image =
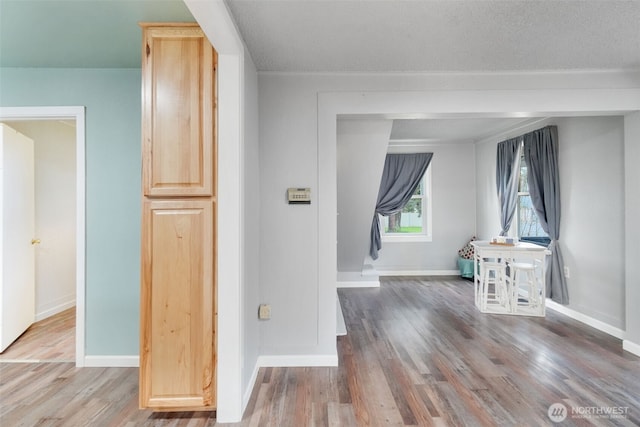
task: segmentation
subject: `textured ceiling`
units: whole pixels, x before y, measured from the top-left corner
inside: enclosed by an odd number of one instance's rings
[[[555,70],[598,69],[640,69],[640,1],[597,0],[509,0],[505,1],[477,0],[226,0],[259,71],[313,72],[406,72]],[[182,0],[0,0],[0,66],[21,67],[103,67],[108,68],[139,67],[140,21],[195,21]]]
[[[510,0],[504,1],[478,0],[204,0],[226,1],[259,71],[308,72],[443,72],[569,70],[592,69],[640,69],[640,1],[550,0]],[[0,67],[140,68],[141,32],[137,22],[166,21],[191,22],[195,20],[182,0],[0,0]],[[495,133],[521,124],[518,119],[440,119],[436,120],[395,120],[392,139],[398,142],[420,139],[424,142],[463,142],[480,139],[490,130]]]
[[[497,1],[485,0],[447,1],[417,0],[226,0],[259,71],[296,72],[404,72],[561,70],[576,69],[640,69],[640,1],[568,1],[564,0],[526,1],[519,0]]]

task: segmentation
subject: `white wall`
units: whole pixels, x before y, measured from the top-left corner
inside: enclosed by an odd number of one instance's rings
[[[36,237],[42,241],[36,248],[35,256],[36,304],[36,320],[41,320],[76,305],[76,179],[76,130],[74,125],[53,121],[23,121],[11,122],[10,126],[34,141],[35,165],[35,225]]]
[[[257,98],[258,94],[256,69],[249,55],[245,53],[244,64],[244,115],[244,127],[243,190],[244,194],[243,203],[244,262],[243,269],[244,294],[242,299],[244,306],[243,366],[242,370],[243,386],[243,407],[247,404],[253,385],[257,361],[259,354],[259,326],[257,318],[257,308],[259,304],[259,285],[260,281],[259,272],[260,247],[259,243],[260,229],[260,188],[259,165],[258,110]]]
[[[245,158],[245,134],[252,134],[255,124],[249,121],[256,118],[250,113],[255,102],[250,83],[246,84],[245,79],[250,78],[252,65],[245,63],[245,48],[224,2],[203,0],[184,0],[187,6],[218,53],[218,237],[218,268],[217,287],[218,291],[217,402],[216,418],[219,423],[240,421],[246,404],[247,384],[246,379],[253,375],[244,367],[251,364],[245,356],[250,355],[252,350],[245,347],[246,322],[245,313],[245,300],[256,285],[246,283],[247,275],[246,264],[257,262],[247,258],[244,250],[245,220],[244,181],[252,179],[245,175],[245,168],[253,163]],[[251,147],[255,146],[255,140],[246,144]]]
[[[369,252],[371,227],[392,125],[392,120],[338,120],[337,151],[337,193],[338,215],[337,219],[338,235],[338,272],[361,273],[349,275],[348,280],[358,280],[362,273],[364,261]]]
[[[439,118],[452,115],[509,117],[564,112],[585,112],[639,109],[640,76],[635,73],[611,73],[467,74],[404,75],[312,74],[307,75],[259,73],[261,212],[261,300],[272,304],[272,320],[261,324],[261,353],[283,358],[277,359],[285,365],[288,355],[308,356],[307,361],[336,360],[335,323],[335,294],[337,263],[336,119],[342,115],[361,114],[387,118],[400,114]],[[315,199],[310,206],[287,206],[284,199],[284,191],[291,186],[311,187]]]
[[[479,144],[477,161],[478,215],[479,238],[487,239],[499,234],[498,206],[495,187],[495,162],[496,144],[501,141],[550,124],[558,126],[560,182],[562,210],[559,240],[565,263],[571,273],[567,281],[570,302],[568,308],[617,328],[624,329],[625,321],[625,277],[624,248],[625,236],[624,213],[624,120],[621,116],[600,117],[551,118]]]
[[[266,84],[263,77],[259,75],[260,147],[261,216],[260,227],[260,252],[261,302],[272,304],[271,320],[261,323],[261,354],[272,356],[281,356],[315,354],[335,351],[330,348],[318,348],[318,268],[317,264],[318,246],[318,197],[315,95],[313,88],[298,87],[285,79],[283,84]],[[286,190],[290,187],[310,187],[312,199],[310,205],[288,205],[286,199]]]
[[[455,274],[457,270],[457,252],[475,233],[476,206],[475,185],[475,152],[473,144],[443,144],[417,148],[394,149],[394,152],[432,152],[434,155],[429,166],[432,182],[432,223],[433,237],[431,242],[384,242],[378,258],[373,264],[380,272],[391,272],[395,271],[428,274]]]
[[[623,347],[640,356],[640,310],[638,310],[638,301],[640,301],[640,275],[637,267],[640,260],[640,221],[637,220],[640,216],[640,179],[640,142],[640,112],[625,115],[625,145],[624,149],[625,165],[625,217],[626,222],[625,231],[626,238],[625,243],[626,252],[625,256],[626,266],[626,335]]]

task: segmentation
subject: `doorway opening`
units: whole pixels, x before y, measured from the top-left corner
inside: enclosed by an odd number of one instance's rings
[[[62,107],[12,107],[0,108],[0,121],[14,126],[15,130],[26,129],[37,129],[32,132],[51,130],[51,126],[57,126],[61,132],[71,133],[72,140],[67,150],[74,150],[74,175],[71,179],[75,182],[74,193],[69,200],[64,200],[64,193],[60,193],[58,201],[63,204],[72,205],[71,209],[75,212],[75,241],[70,244],[72,254],[75,258],[74,271],[68,272],[75,288],[75,301],[69,301],[69,295],[73,294],[73,289],[69,292],[62,291],[62,295],[45,298],[36,309],[36,321],[46,318],[51,314],[59,312],[68,321],[70,308],[75,304],[75,363],[78,368],[84,366],[85,356],[84,352],[85,344],[84,340],[85,322],[85,111],[84,107]],[[45,266],[45,270],[40,274],[45,275],[55,271],[55,266]],[[56,200],[43,201],[55,206]],[[52,231],[50,235],[55,238],[56,231]],[[64,211],[57,210],[59,214],[64,215]],[[56,261],[49,257],[49,261]]]

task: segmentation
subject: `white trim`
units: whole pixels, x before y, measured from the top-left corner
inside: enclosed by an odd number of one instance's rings
[[[624,331],[618,328],[612,326],[606,323],[576,311],[563,305],[557,303],[547,298],[546,303],[546,307],[564,315],[610,335],[619,339],[624,339],[625,335]]]
[[[225,249],[218,251],[217,291],[218,295],[217,375],[218,422],[237,422],[242,419],[243,407],[242,372],[244,324],[243,313],[242,225],[241,221],[242,203],[242,148],[243,144],[242,123],[243,58],[237,55],[227,54],[218,54],[218,180],[225,185],[218,186],[218,224],[224,224],[224,227],[218,227],[217,240],[217,247]]]
[[[90,355],[84,357],[84,367],[139,367],[139,356],[135,355],[119,355],[115,356],[109,355]]]
[[[380,287],[380,283],[379,280],[365,280],[361,281],[338,281],[336,284],[337,288],[363,288]]]
[[[390,277],[399,276],[460,276],[460,270],[378,270],[379,276],[392,276]]]
[[[384,233],[381,238],[383,243],[405,243],[428,242],[433,242],[432,234],[403,233]]]
[[[242,401],[242,405],[243,409],[247,407],[255,386],[260,367],[257,360],[252,373],[252,374],[246,386]]]
[[[345,321],[340,301],[339,297],[336,295],[336,336],[343,336],[347,334],[347,330]]]
[[[44,308],[40,308],[40,312],[36,313],[35,320],[37,322],[45,319],[75,306],[76,302],[75,295],[69,295],[57,299],[57,301],[49,304],[46,304]]]
[[[333,367],[338,366],[338,358],[337,354],[332,354],[330,355],[262,355],[258,357],[257,364],[261,367]]]
[[[624,350],[633,354],[637,356],[640,356],[640,344],[637,344],[628,340],[623,340],[623,350]]]
[[[76,126],[76,250],[76,332],[75,341],[76,345],[75,356],[76,367],[83,367],[85,360],[85,259],[86,255],[85,248],[86,237],[85,220],[85,181],[86,177],[85,164],[85,106],[50,106],[48,107],[0,107],[0,120],[49,120],[68,119],[75,120]]]

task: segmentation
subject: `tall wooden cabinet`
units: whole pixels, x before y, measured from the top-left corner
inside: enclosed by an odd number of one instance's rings
[[[143,23],[142,70],[142,159],[143,163],[142,216],[140,392],[140,407],[158,410],[214,410],[216,403],[216,195],[217,135],[216,92],[216,52],[197,24]]]

